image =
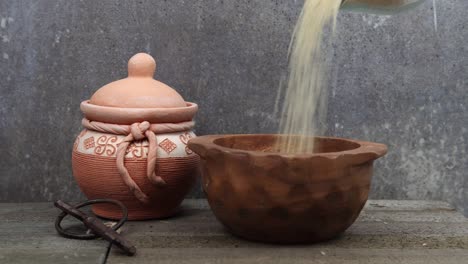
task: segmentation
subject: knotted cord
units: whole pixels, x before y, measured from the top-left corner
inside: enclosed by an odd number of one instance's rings
[[[148,197],[140,188],[132,178],[125,166],[125,157],[127,149],[132,142],[147,138],[149,143],[147,159],[147,176],[150,182],[161,187],[166,185],[166,182],[160,176],[156,175],[157,148],[158,146],[156,134],[169,133],[191,130],[194,126],[194,122],[190,121],[179,123],[151,124],[146,121],[139,123],[135,123],[131,125],[122,125],[105,123],[89,120],[85,118],[81,122],[85,128],[99,132],[108,133],[127,136],[118,145],[116,156],[116,164],[120,175],[125,183],[138,200],[144,203],[149,202]]]

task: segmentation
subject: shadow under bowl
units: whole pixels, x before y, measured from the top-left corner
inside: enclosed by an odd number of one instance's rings
[[[358,217],[368,198],[373,170],[373,161],[385,155],[388,147],[381,144],[354,140],[325,137],[309,138],[315,141],[315,153],[292,155],[278,152],[275,146],[281,135],[215,135],[195,138],[189,141],[189,147],[201,157],[202,184],[211,208],[218,220],[236,235],[250,240],[275,243],[304,243],[324,241],[338,236],[351,226]]]

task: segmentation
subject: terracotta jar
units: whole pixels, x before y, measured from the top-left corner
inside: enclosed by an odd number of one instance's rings
[[[81,109],[85,117],[82,122],[84,129],[77,138],[73,148],[72,162],[74,176],[84,194],[90,199],[103,198],[112,198],[123,202],[129,209],[129,219],[137,220],[168,217],[176,213],[181,202],[193,186],[196,180],[199,158],[187,146],[189,139],[196,137],[192,131],[194,124],[193,119],[198,109],[197,104],[186,102],[173,88],[153,79],[156,68],[156,61],[148,54],[141,53],[132,57],[128,64],[128,77],[109,84],[101,88],[88,100],[81,103]],[[110,205],[94,205],[93,212],[102,217],[113,219],[120,217],[120,210]]]

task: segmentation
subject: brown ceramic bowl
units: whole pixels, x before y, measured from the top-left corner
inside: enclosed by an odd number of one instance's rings
[[[373,161],[386,154],[387,147],[381,144],[344,139],[320,137],[315,139],[316,154],[288,155],[274,152],[273,147],[279,136],[275,135],[220,135],[194,138],[189,143],[189,148],[201,156],[203,188],[211,208],[216,216],[232,233],[251,240],[278,243],[299,243],[323,241],[336,237],[353,224],[367,201],[373,169]]]

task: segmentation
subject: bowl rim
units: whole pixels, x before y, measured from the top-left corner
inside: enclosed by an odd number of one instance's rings
[[[192,149],[202,145],[205,150],[214,149],[227,154],[240,155],[244,155],[246,154],[259,157],[279,157],[289,159],[309,159],[315,157],[326,157],[324,158],[334,159],[342,157],[360,155],[364,155],[369,156],[369,159],[377,159],[383,156],[387,153],[388,149],[386,145],[380,143],[336,137],[316,136],[311,136],[311,138],[324,139],[328,139],[344,141],[351,143],[358,144],[359,147],[348,150],[336,152],[309,153],[293,154],[288,154],[280,152],[268,152],[249,150],[236,149],[222,146],[214,142],[218,139],[232,137],[249,137],[254,136],[261,137],[282,136],[279,134],[227,134],[223,135],[211,135],[201,136],[191,139],[188,146]]]

